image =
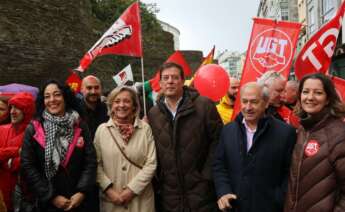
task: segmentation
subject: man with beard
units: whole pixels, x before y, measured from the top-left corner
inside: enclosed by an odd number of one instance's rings
[[[240,85],[240,81],[238,79],[231,77],[230,80],[230,85],[228,90],[227,95],[224,96],[216,107],[217,107],[218,112],[220,115],[222,119],[224,125],[230,122],[233,112],[233,108]]]
[[[81,105],[84,110],[85,114],[86,122],[90,131],[92,141],[93,140],[97,127],[101,124],[105,122],[109,119],[107,112],[107,107],[105,103],[101,101],[102,88],[101,82],[97,77],[92,75],[88,75],[82,80],[81,91],[83,95],[83,99]],[[91,195],[89,195],[90,199],[85,201],[88,205],[89,211],[93,211],[98,212],[99,210],[99,202],[98,187],[95,187]]]
[[[105,122],[109,119],[107,112],[107,107],[105,103],[101,101],[101,97],[102,91],[101,81],[95,76],[91,75],[87,75],[82,81],[81,90],[81,92],[83,95],[82,107],[85,109],[86,122],[88,125],[89,129],[91,133],[91,137],[93,140],[96,129],[99,125]]]

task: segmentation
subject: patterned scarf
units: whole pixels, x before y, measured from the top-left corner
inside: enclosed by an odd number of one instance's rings
[[[121,124],[116,121],[114,121],[115,126],[117,126],[120,132],[121,136],[121,137],[125,142],[127,145],[129,141],[134,132],[134,128],[133,124]]]
[[[66,112],[64,116],[55,116],[49,113],[45,110],[42,115],[43,119],[43,125],[46,136],[45,159],[45,171],[46,177],[50,180],[56,173],[61,162],[64,161],[69,145],[72,141],[74,133],[74,125],[79,118],[79,114],[76,111]]]

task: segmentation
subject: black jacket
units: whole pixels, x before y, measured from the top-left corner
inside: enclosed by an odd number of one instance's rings
[[[62,211],[51,204],[51,200],[58,195],[61,195],[70,198],[74,193],[81,192],[87,196],[90,190],[96,183],[96,171],[97,167],[95,150],[90,137],[88,129],[85,123],[82,122],[74,129],[81,128],[81,133],[79,137],[84,139],[83,145],[76,145],[65,168],[60,165],[60,166],[56,174],[50,181],[46,178],[44,170],[45,156],[44,149],[40,143],[33,137],[36,131],[33,123],[30,123],[25,133],[21,154],[21,175],[22,179],[27,185],[30,191],[36,199],[38,199],[41,211],[52,212]],[[88,211],[83,202],[75,211],[81,212],[84,211]]]
[[[292,150],[296,140],[296,133],[294,128],[270,116],[266,116],[259,121],[257,129],[254,135],[252,148],[247,152],[246,128],[242,122],[243,118],[242,114],[239,114],[234,122],[225,125],[222,131],[220,141],[215,154],[215,158],[213,166],[213,174],[218,198],[226,194],[231,193],[237,195],[238,199],[233,202],[234,208],[232,211],[241,212],[273,212],[282,211],[283,207],[284,197],[286,192],[288,175]]]
[[[84,99],[82,99],[80,104],[83,109],[86,125],[87,123],[91,136],[91,140],[93,141],[95,133],[99,125],[108,121],[109,119],[107,108],[106,104],[104,102],[98,101],[96,106],[95,110],[92,109],[87,106]]]

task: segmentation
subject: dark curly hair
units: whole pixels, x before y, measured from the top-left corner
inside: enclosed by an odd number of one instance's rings
[[[315,74],[310,74],[303,77],[299,84],[298,93],[298,100],[294,111],[297,116],[301,117],[303,116],[305,112],[301,106],[301,95],[305,81],[309,79],[315,79],[320,80],[326,93],[327,99],[329,102],[325,107],[329,108],[330,112],[331,115],[337,117],[344,117],[345,115],[345,106],[340,99],[340,98],[330,77],[320,73],[313,73]]]
[[[65,103],[65,110],[67,111],[74,110],[78,112],[81,118],[84,118],[84,113],[79,100],[77,99],[72,91],[68,85],[65,85],[58,81],[53,79],[49,79],[51,80],[46,81],[40,89],[36,99],[36,112],[34,117],[39,120],[42,120],[42,114],[45,109],[44,98],[44,92],[47,86],[51,84],[55,84],[61,90]]]

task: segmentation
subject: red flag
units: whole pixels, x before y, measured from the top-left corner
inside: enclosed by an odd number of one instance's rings
[[[333,76],[330,76],[334,84],[339,97],[340,97],[341,101],[345,102],[345,81],[344,79]]]
[[[295,66],[295,74],[300,81],[304,75],[314,73],[316,72],[327,73],[331,62],[331,58],[334,52],[336,46],[336,42],[338,37],[340,28],[342,24],[342,20],[345,10],[345,2],[343,2],[335,16],[317,32],[316,32],[304,46],[296,59]]]
[[[209,53],[204,59],[201,65],[211,64],[213,63],[215,48],[215,47],[214,45],[212,49]]]
[[[190,67],[186,61],[184,57],[180,51],[175,51],[164,63],[173,62],[179,65],[183,68],[185,78],[186,77],[191,76],[192,72],[191,68]],[[151,87],[153,91],[157,92],[160,90],[160,86],[159,84],[160,78],[158,70],[156,74],[152,79],[149,80]]]
[[[94,45],[83,57],[77,70],[80,71],[85,71],[94,59],[98,56],[109,54],[122,55],[132,56],[137,57],[142,57],[141,32],[141,26],[139,4],[137,1],[127,8],[127,9],[116,21],[103,35]]]
[[[70,86],[71,89],[76,93],[80,92],[82,80],[80,78],[75,72],[72,72],[70,76],[67,79],[65,83]]]
[[[275,71],[281,74],[287,78],[289,74],[295,50],[296,44],[301,26],[302,24],[284,21],[277,21],[268,19],[254,18],[254,23],[246,57],[240,85],[243,85],[249,82],[255,81],[263,74],[267,71]],[[240,110],[240,98],[237,98],[235,102],[233,117],[234,118]]]

